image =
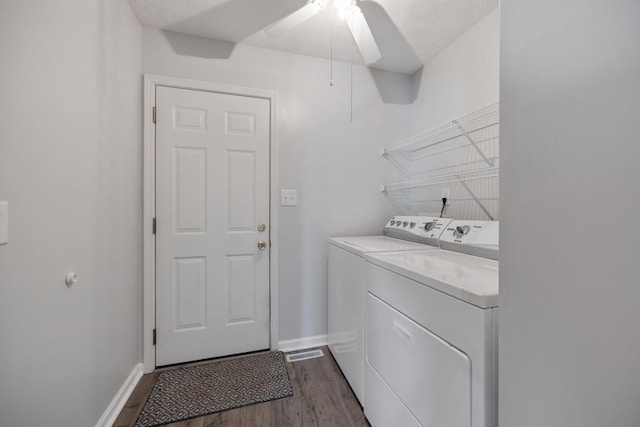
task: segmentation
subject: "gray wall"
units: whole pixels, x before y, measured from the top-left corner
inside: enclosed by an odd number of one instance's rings
[[[126,2],[109,0],[0,1],[0,199],[10,202],[10,244],[0,247],[0,426],[88,427],[95,424],[138,360],[138,325],[140,321],[141,257],[141,125],[140,27]],[[81,276],[77,285],[69,289],[64,282],[66,272],[75,271]]]
[[[633,427],[640,425],[640,245],[635,228],[640,210],[640,5],[637,0],[566,0],[562,1],[506,0],[501,4],[501,166],[500,375],[500,425],[506,427],[600,427],[604,426]]]

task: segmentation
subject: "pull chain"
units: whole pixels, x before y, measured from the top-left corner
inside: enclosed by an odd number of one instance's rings
[[[354,62],[354,47],[355,41],[352,41],[351,50],[351,55],[350,76],[350,121],[353,122],[353,72],[354,66],[353,68]]]
[[[333,0],[329,3],[331,4],[330,31],[330,79],[329,84],[332,88],[334,84],[333,77],[333,54],[334,22],[335,12]]]

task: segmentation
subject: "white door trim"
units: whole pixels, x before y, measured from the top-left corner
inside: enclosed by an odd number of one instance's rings
[[[153,343],[153,331],[155,324],[155,237],[152,231],[152,219],[156,216],[155,207],[155,126],[153,122],[153,107],[155,103],[156,86],[165,86],[184,89],[188,89],[267,99],[270,103],[270,235],[271,241],[270,276],[270,348],[275,351],[278,347],[278,216],[279,211],[278,160],[278,146],[276,121],[277,95],[272,91],[199,81],[174,77],[144,74],[144,92],[143,111],[144,115],[143,190],[143,352],[144,373],[152,372],[156,366],[155,349]]]

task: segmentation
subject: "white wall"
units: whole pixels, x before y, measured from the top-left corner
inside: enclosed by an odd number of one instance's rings
[[[555,1],[511,0],[502,2],[501,13],[502,199],[500,294],[500,426],[633,427],[640,425],[640,242],[636,228],[640,206],[640,3],[636,0],[575,0]]]
[[[140,320],[141,260],[141,137],[140,114],[141,84],[140,68],[141,42],[140,27],[126,2],[109,0],[67,0],[52,2],[47,0],[23,2],[0,1],[0,200],[10,201],[10,244],[0,247],[0,426],[21,426],[84,427],[94,425],[138,360],[138,327]],[[77,271],[81,280],[71,289],[63,283],[66,272]]]
[[[497,8],[468,30],[425,65],[422,74],[419,97],[410,107],[411,113],[409,127],[412,134],[426,130],[452,120],[498,101],[499,97],[499,47],[500,41],[499,12]]]
[[[354,120],[350,123],[349,64],[334,63],[334,88],[329,87],[329,62],[325,60],[215,41],[143,28],[143,72],[273,90],[278,93],[279,178],[281,188],[298,190],[299,206],[280,209],[279,318],[279,339],[284,340],[324,334],[327,326],[326,265],[327,236],[366,234],[380,234],[381,226],[396,211],[379,189],[382,182],[397,177],[397,173],[379,154],[381,148],[397,140],[496,101],[498,97],[498,17],[495,11],[426,66],[421,83],[421,92],[414,106],[383,105],[368,69],[356,66],[354,77]]]

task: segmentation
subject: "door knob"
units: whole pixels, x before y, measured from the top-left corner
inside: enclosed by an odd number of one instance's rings
[[[257,247],[261,250],[264,250],[266,248],[267,244],[265,241],[261,240],[257,243]]]

